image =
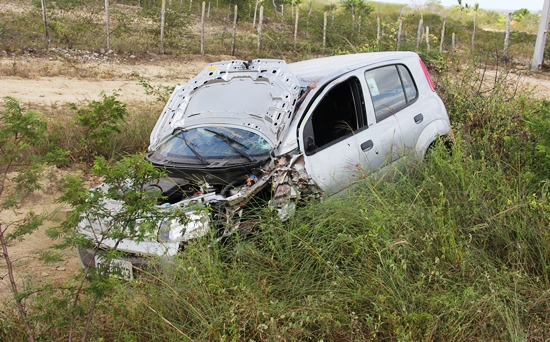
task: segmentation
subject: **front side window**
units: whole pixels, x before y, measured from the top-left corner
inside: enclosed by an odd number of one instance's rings
[[[416,100],[418,93],[409,70],[404,65],[391,65],[367,71],[365,76],[374,107],[377,123],[401,110]]]
[[[178,129],[173,132],[172,136],[163,143],[154,152],[156,160],[167,160],[192,164],[199,164],[208,165],[214,162],[223,159],[232,160],[241,162],[247,160],[251,162],[266,158],[269,154],[272,147],[270,143],[263,138],[253,132],[237,128],[217,126],[203,127],[188,129]]]
[[[336,85],[329,90],[315,108],[307,125],[305,134],[307,139],[313,139],[306,143],[310,150],[320,148],[351,135],[357,130],[366,125],[366,117],[364,109],[364,103],[358,78],[352,77],[343,82]]]

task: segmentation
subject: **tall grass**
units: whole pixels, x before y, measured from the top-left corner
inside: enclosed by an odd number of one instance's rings
[[[42,112],[48,120],[48,133],[42,143],[42,149],[37,152],[46,155],[53,145],[68,152],[68,160],[72,163],[91,163],[95,156],[102,156],[108,159],[116,160],[125,155],[146,151],[149,144],[149,137],[160,112],[162,108],[162,104],[158,102],[144,103],[135,102],[127,106],[127,114],[122,122],[117,123],[118,130],[109,134],[107,139],[100,143],[92,140],[87,130],[77,119],[77,109],[86,108],[86,103],[74,104],[74,109],[67,105],[56,105],[43,108]]]
[[[524,171],[512,169],[497,159],[474,158],[475,146],[469,144],[459,135],[450,152],[445,146],[437,146],[423,163],[397,170],[390,180],[368,178],[360,183],[352,193],[318,203],[305,204],[289,222],[282,223],[268,213],[257,209],[262,218],[257,233],[245,239],[235,237],[220,246],[207,240],[191,242],[179,258],[159,263],[157,272],[123,288],[112,298],[118,303],[125,303],[126,309],[118,311],[103,307],[108,323],[95,325],[94,339],[108,334],[114,340],[154,341],[177,340],[382,340],[508,340],[541,339],[549,334],[550,286],[547,185],[540,187],[523,180]]]

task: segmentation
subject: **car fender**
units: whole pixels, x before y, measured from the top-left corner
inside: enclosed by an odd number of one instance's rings
[[[449,121],[443,119],[439,119],[430,123],[421,133],[417,141],[415,149],[416,154],[420,157],[424,157],[430,145],[435,141],[438,136],[443,136],[449,133],[450,129]]]

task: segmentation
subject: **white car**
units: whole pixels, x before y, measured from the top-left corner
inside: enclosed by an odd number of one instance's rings
[[[164,206],[178,206],[185,209],[192,203],[196,209],[197,202],[212,209],[203,211],[187,210],[189,220],[184,224],[173,222],[160,222],[157,237],[137,243],[129,238],[116,245],[117,250],[126,252],[120,263],[131,273],[133,263],[140,262],[143,255],[173,256],[185,241],[207,234],[210,229],[216,229],[219,237],[227,236],[238,228],[239,216],[244,205],[254,196],[269,197],[271,206],[284,218],[292,214],[296,203],[305,197],[331,196],[342,191],[361,178],[394,163],[404,156],[416,155],[422,157],[435,139],[450,132],[450,123],[445,107],[435,90],[425,65],[415,52],[380,52],[327,57],[286,64],[283,60],[261,59],[250,61],[234,60],[210,64],[187,84],[177,87],[166,105],[151,134],[147,159],[155,165],[168,171],[168,176],[154,185],[161,188],[166,199]],[[83,266],[96,266],[102,259],[96,255],[98,250],[114,247],[114,242],[106,239],[97,240],[104,222],[82,220],[78,230],[96,241],[96,249],[78,249]],[[110,203],[114,211],[124,203]]]

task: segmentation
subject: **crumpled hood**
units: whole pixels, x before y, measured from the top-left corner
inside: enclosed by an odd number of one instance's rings
[[[175,89],[151,133],[149,150],[154,150],[178,127],[190,128],[201,126],[228,126],[250,130],[268,140],[274,148],[278,146],[282,137],[292,118],[294,110],[300,91],[299,82],[283,60],[265,59],[259,59],[251,61],[243,61],[239,60],[220,62],[210,64],[200,73],[186,84]]]

